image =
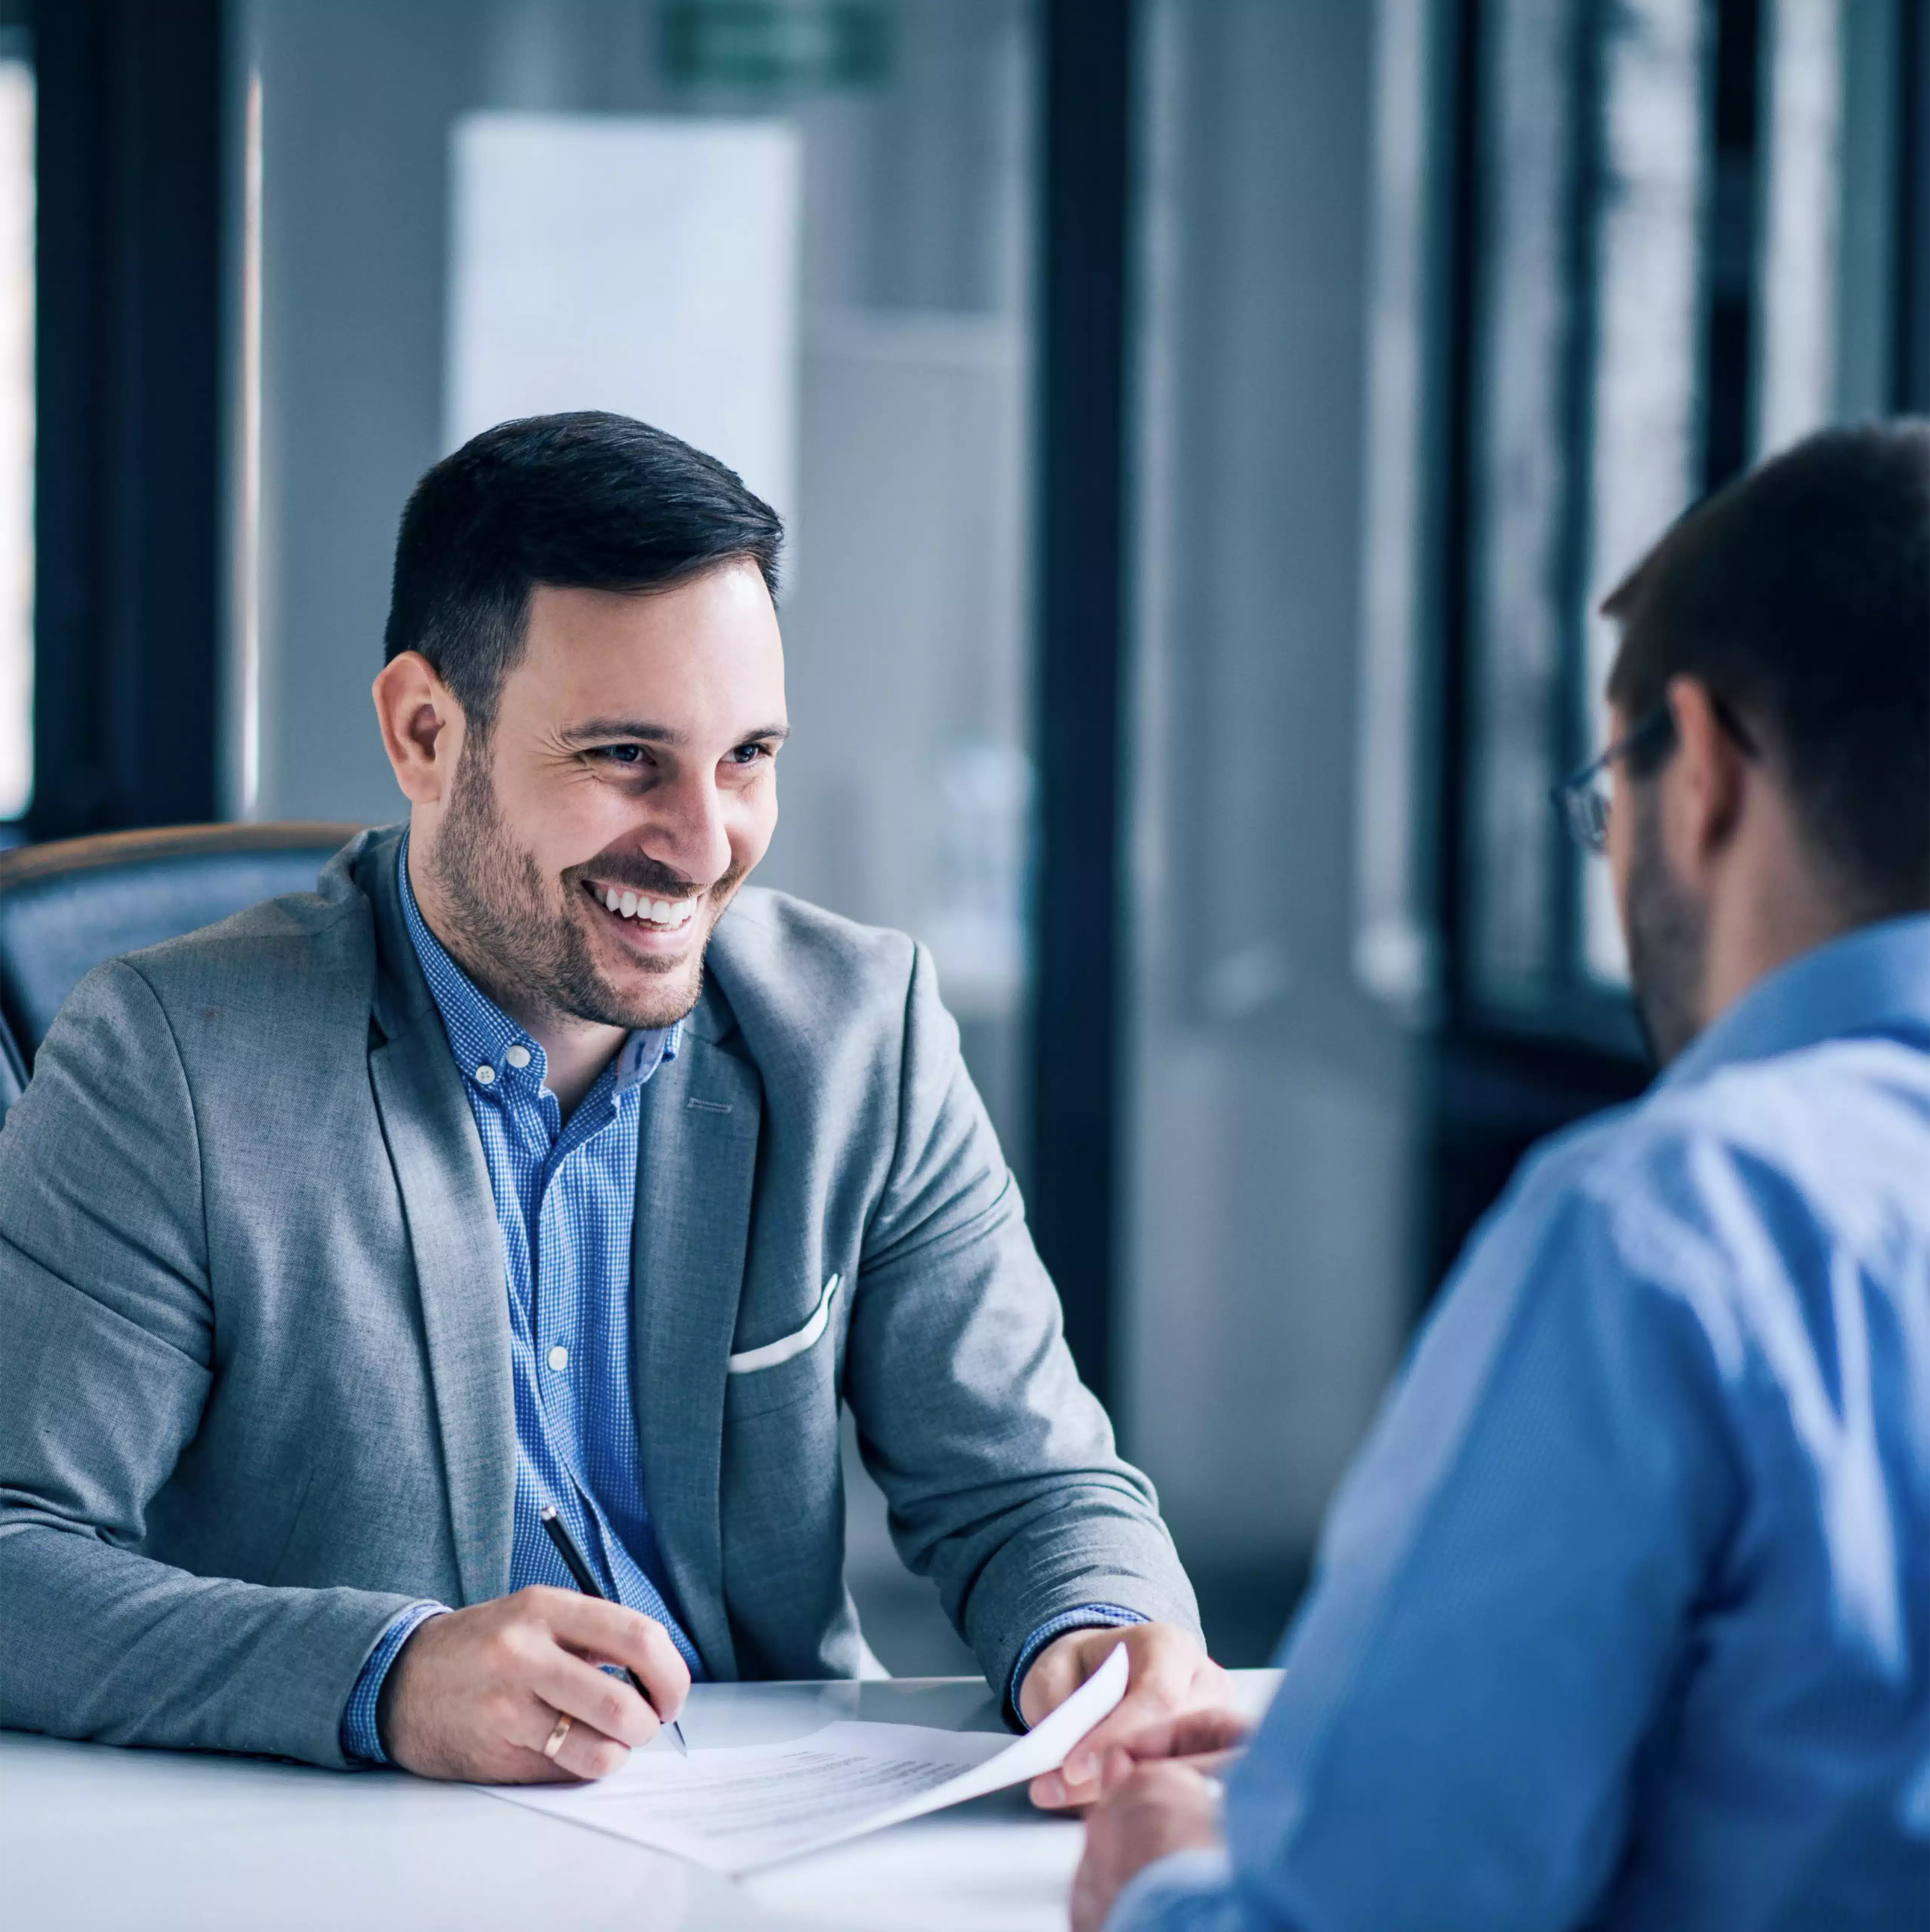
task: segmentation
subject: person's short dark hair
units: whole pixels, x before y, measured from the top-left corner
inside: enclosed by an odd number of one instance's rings
[[[1607,694],[1631,726],[1660,706],[1672,677],[1693,675],[1742,718],[1784,770],[1798,820],[1849,893],[1877,914],[1930,905],[1930,420],[1916,418],[1818,433],[1706,500],[1675,525],[1602,606],[1622,627]]]
[[[428,658],[456,698],[472,730],[485,737],[493,725],[500,687],[524,650],[529,593],[534,585],[638,592],[665,589],[732,560],[755,562],[775,598],[783,530],[779,517],[722,464],[663,431],[618,414],[584,411],[506,422],[478,435],[428,470],[411,494],[401,520],[385,642],[386,660],[411,650]]]

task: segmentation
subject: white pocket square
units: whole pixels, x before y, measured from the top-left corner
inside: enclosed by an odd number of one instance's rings
[[[818,1306],[805,1323],[795,1331],[761,1347],[731,1354],[727,1358],[727,1372],[733,1376],[754,1372],[775,1366],[812,1348],[823,1334],[827,1325],[833,1300],[841,1285],[842,1276],[835,1273],[827,1280]]]

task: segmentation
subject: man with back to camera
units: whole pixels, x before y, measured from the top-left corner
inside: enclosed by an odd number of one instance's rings
[[[765,852],[777,816],[773,762],[787,730],[775,586],[779,520],[715,460],[629,418],[588,412],[501,424],[434,467],[404,512],[376,711],[409,822],[356,838],[301,895],[97,970],[70,997],[0,1137],[1,1718],[77,1738],[279,1754],[332,1766],[388,1759],[428,1776],[512,1781],[603,1775],[679,1711],[692,1678],[854,1676],[868,1660],[845,1581],[838,1413],[848,1398],[907,1562],[927,1574],[1013,1716],[1036,1722],[1123,1640],[1132,1683],[1114,1724],[1196,1702],[1220,1681],[1199,1646],[1193,1601],[1145,1479],[1122,1462],[1061,1340],[1058,1305],[920,948],[742,883]],[[539,1514],[552,1509],[611,1599],[579,1594]],[[598,1664],[627,1665],[647,1697]]]
[[[1665,1075],[1644,1101],[1559,1137],[1531,1159],[1469,1246],[1328,1518],[1315,1587],[1284,1646],[1285,1680],[1219,1806],[1202,1756],[1237,1744],[1244,1726],[1226,1713],[1179,1718],[1109,1751],[1073,1900],[1076,1932],[1320,1932],[1652,1928],[1680,1932],[1930,1926],[1930,422],[1823,434],[1706,502],[1674,527],[1604,607],[1622,626],[1607,751],[1563,790],[1577,833],[1610,858],[1639,1009]]]

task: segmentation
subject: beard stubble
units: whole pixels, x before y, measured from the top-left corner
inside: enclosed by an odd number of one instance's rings
[[[505,1009],[535,1006],[550,1016],[633,1030],[661,1029],[688,1016],[700,995],[707,932],[689,954],[661,964],[639,958],[638,968],[657,976],[653,988],[628,992],[612,984],[596,962],[587,933],[568,902],[599,861],[563,873],[560,903],[552,898],[532,853],[516,842],[501,816],[485,752],[472,741],[464,747],[431,866],[453,926],[450,950],[472,979]],[[669,874],[649,860],[631,856],[601,862],[614,883],[667,885]],[[711,926],[744,875],[735,866],[706,896],[714,909]]]

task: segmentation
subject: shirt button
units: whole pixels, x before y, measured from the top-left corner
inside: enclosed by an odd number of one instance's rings
[[[519,1044],[510,1046],[506,1051],[504,1057],[508,1064],[512,1067],[520,1070],[530,1065],[531,1056],[528,1050]]]
[[[497,1076],[492,1066],[485,1063],[478,1066],[474,1070],[474,1077],[478,1084],[486,1087],[493,1084]]]
[[[560,1344],[551,1347],[548,1357],[548,1365],[553,1371],[560,1373],[566,1368],[569,1360],[568,1350]]]

